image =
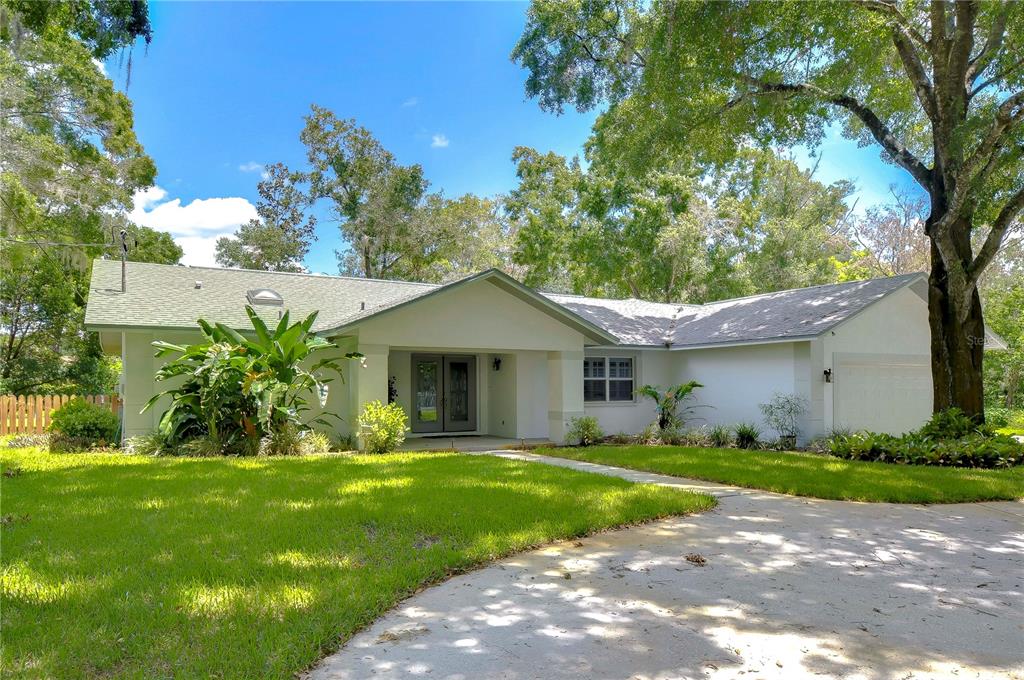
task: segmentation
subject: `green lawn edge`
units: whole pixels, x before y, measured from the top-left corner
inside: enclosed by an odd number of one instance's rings
[[[848,501],[932,504],[1024,499],[1024,467],[992,470],[928,466],[916,466],[846,460],[812,453],[763,451],[667,446],[602,446],[584,448],[558,447],[536,449],[536,453],[564,458],[805,497]]]
[[[668,517],[705,511],[717,504],[711,496],[532,463],[450,453],[406,453],[383,456],[329,455],[294,458],[153,458],[106,453],[52,454],[24,449],[0,450],[3,502],[0,627],[4,630],[0,674],[27,677],[290,677],[310,668],[380,616],[419,590],[517,553],[558,542]]]

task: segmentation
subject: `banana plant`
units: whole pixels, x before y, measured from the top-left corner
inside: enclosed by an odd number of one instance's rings
[[[677,414],[677,410],[680,404],[692,398],[694,390],[704,386],[695,380],[665,389],[657,386],[645,385],[636,390],[637,395],[648,397],[655,402],[659,430],[665,430],[682,425],[687,416],[691,415],[696,406],[687,406],[682,417]]]
[[[161,392],[150,399],[141,410],[146,411],[166,396],[172,401],[160,420],[159,431],[173,445],[204,435],[214,438],[228,450],[245,441],[257,440],[285,427],[307,428],[313,423],[329,424],[322,416],[304,423],[301,416],[309,410],[310,397],[323,395],[329,382],[344,378],[338,356],[327,356],[313,362],[311,355],[337,348],[334,344],[310,332],[317,315],[315,311],[301,321],[291,324],[287,310],[273,330],[249,307],[246,311],[252,326],[252,334],[243,334],[221,323],[213,323],[200,319],[197,323],[205,341],[186,346],[160,341],[153,342],[158,358],[177,355],[156,372],[156,381],[183,378],[179,386]],[[344,354],[345,359],[362,359],[362,354],[351,352]]]

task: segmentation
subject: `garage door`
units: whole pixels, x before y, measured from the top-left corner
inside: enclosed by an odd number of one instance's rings
[[[835,372],[833,390],[833,421],[836,428],[846,428],[898,434],[918,428],[931,416],[932,384],[928,357],[880,357],[876,355],[868,357],[848,356],[834,358]]]

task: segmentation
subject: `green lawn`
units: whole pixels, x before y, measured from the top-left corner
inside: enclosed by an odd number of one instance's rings
[[[542,454],[766,490],[793,495],[842,500],[906,503],[944,503],[1024,498],[1024,468],[989,470],[898,465],[880,463],[852,461],[805,453],[692,448],[684,447],[599,446],[587,448],[555,448],[537,450]]]
[[[2,675],[28,677],[289,677],[312,663],[420,587],[509,553],[554,540],[659,517],[707,509],[715,503],[710,497],[535,464],[456,454],[399,454],[384,456],[326,456],[284,459],[158,459],[110,454],[50,454],[31,449],[0,450],[2,477]]]

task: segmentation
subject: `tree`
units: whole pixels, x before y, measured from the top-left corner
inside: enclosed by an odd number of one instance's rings
[[[316,217],[304,214],[309,199],[298,186],[299,177],[280,162],[266,168],[267,177],[257,184],[261,199],[256,207],[259,218],[242,225],[233,238],[219,238],[216,245],[216,260],[223,266],[272,271],[299,272],[305,271],[302,261],[315,237]]]
[[[866,276],[892,276],[927,271],[929,264],[929,243],[924,231],[927,209],[925,198],[912,196],[891,188],[894,201],[888,204],[869,208],[851,229],[851,237],[860,246],[858,263],[864,270]]]
[[[986,398],[989,404],[1011,408],[1020,408],[1022,404],[1022,391],[1024,387],[1024,304],[1024,278],[1019,268],[1014,277],[1000,280],[985,286],[984,295],[986,321],[992,329],[1006,341],[1009,349],[1003,350],[989,349],[985,354]]]
[[[597,146],[630,158],[632,166],[651,166],[685,149],[709,164],[727,161],[748,144],[816,143],[838,115],[848,137],[880,146],[884,158],[906,170],[929,196],[929,213],[924,226],[930,242],[929,308],[935,410],[956,406],[983,420],[982,356],[984,329],[978,282],[1024,211],[1024,56],[1024,2],[898,2],[891,0],[768,3],[589,0],[579,3],[534,0],[527,26],[511,56],[528,69],[527,94],[539,97],[542,107],[558,111],[567,103],[586,110],[606,101],[611,105],[596,123]]]
[[[339,119],[330,110],[314,105],[299,137],[304,145],[310,170],[303,176],[310,184],[310,201],[327,200],[333,218],[338,222],[347,250],[336,251],[340,272],[372,278],[389,278],[394,267],[410,252],[418,252],[429,238],[423,223],[415,219],[415,212],[429,185],[419,165],[402,166],[366,128],[358,126],[353,119]]]
[[[163,264],[178,264],[184,253],[183,249],[177,244],[169,233],[138,225],[132,225],[127,228],[130,238],[130,246],[126,259],[130,261]],[[121,245],[118,240],[110,250],[117,251]],[[119,257],[120,253],[114,252],[115,257]]]
[[[790,160],[768,151],[747,150],[735,161],[701,177],[687,170],[682,158],[672,169],[651,171],[638,177],[617,174],[604,155],[583,170],[580,161],[521,147],[514,152],[520,184],[507,196],[506,207],[516,228],[515,261],[524,267],[527,284],[601,296],[627,296],[671,302],[698,302],[835,281],[838,272],[832,258],[845,257],[850,249],[845,234],[846,199],[851,189],[847,182],[824,186]]]
[[[135,136],[130,102],[97,67],[95,61],[132,45],[138,36],[148,40],[150,33],[146,3],[129,1],[44,3],[4,0],[0,4],[0,96],[3,100],[0,125],[3,152],[0,156],[0,280],[0,377],[4,391],[63,390],[94,392],[109,389],[116,377],[110,362],[104,359],[96,336],[82,329],[89,262],[107,249],[103,246],[80,246],[74,244],[107,242],[113,216],[126,211],[136,190],[152,184],[156,169]]]

